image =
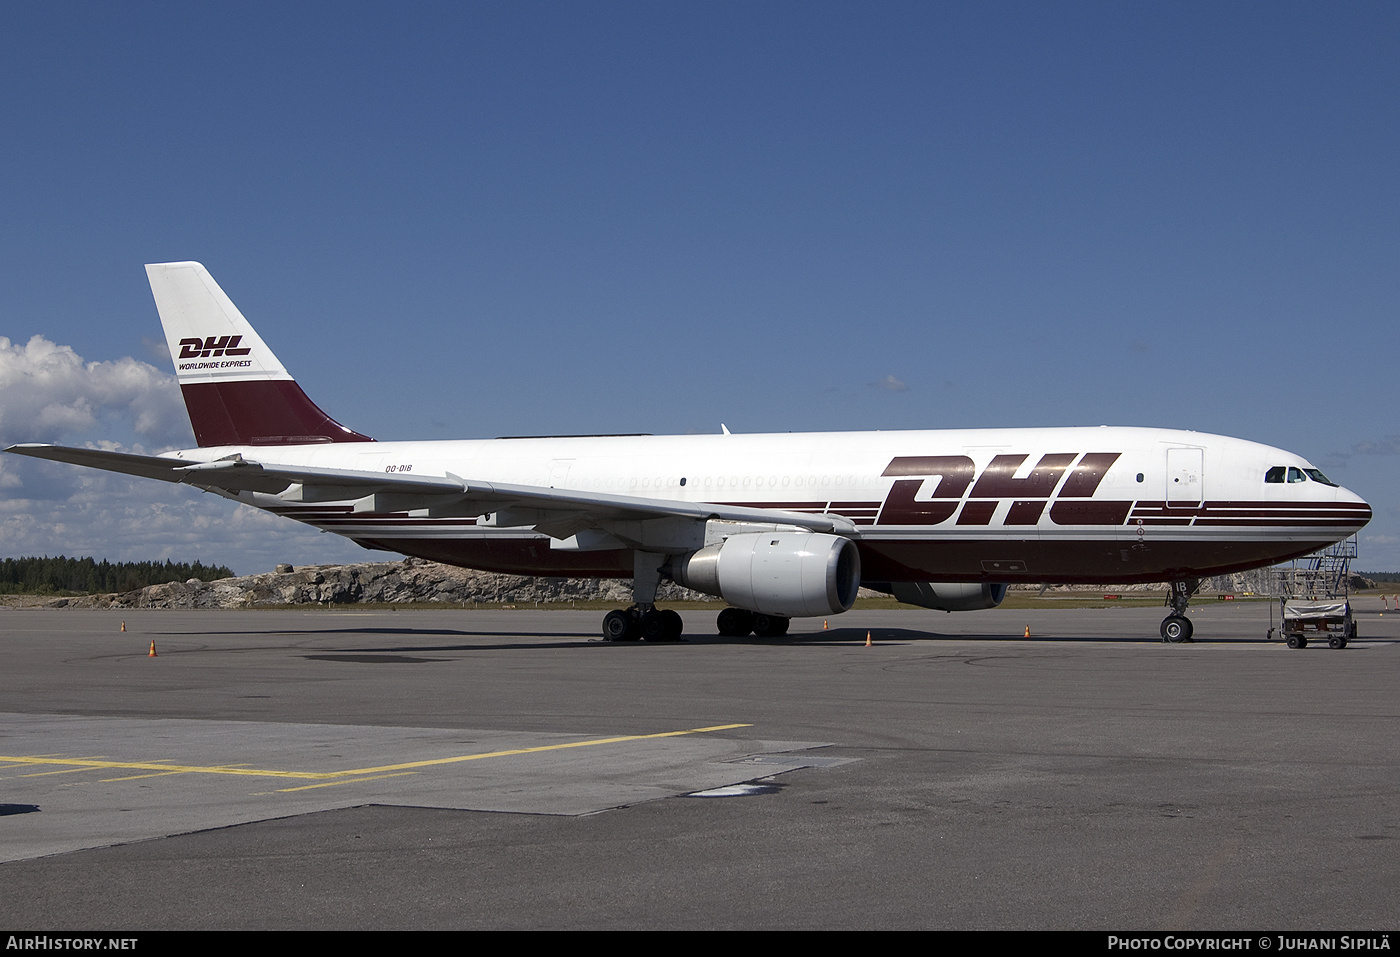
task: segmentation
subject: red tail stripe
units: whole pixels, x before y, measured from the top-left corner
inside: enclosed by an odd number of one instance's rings
[[[257,381],[182,384],[181,389],[199,447],[234,445],[281,445],[323,442],[362,442],[374,440],[341,425],[317,407],[293,380],[261,380]]]

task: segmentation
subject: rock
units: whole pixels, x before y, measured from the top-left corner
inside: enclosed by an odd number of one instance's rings
[[[295,571],[291,565],[279,565],[277,572],[204,582],[196,580],[158,585],[123,594],[49,600],[47,607],[155,608],[243,608],[283,604],[424,603],[462,604],[487,603],[538,603],[600,600],[626,605],[631,601],[631,581],[510,576],[459,568],[408,557],[404,561],[331,566],[309,566]],[[657,593],[660,601],[692,600],[717,601],[713,598],[664,582]]]

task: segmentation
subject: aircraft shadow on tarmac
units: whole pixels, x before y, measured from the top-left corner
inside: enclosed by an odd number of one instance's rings
[[[867,629],[842,629],[772,638],[688,635],[673,643],[608,642],[590,632],[488,631],[457,631],[441,629],[337,629],[260,632],[225,631],[149,633],[158,637],[215,637],[238,638],[307,635],[378,635],[420,639],[419,643],[356,644],[346,647],[312,649],[289,644],[285,650],[311,661],[368,664],[422,664],[455,659],[441,656],[498,651],[585,650],[607,648],[630,648],[628,653],[645,654],[644,649],[694,645],[764,646],[781,648],[863,646]],[[868,629],[874,646],[924,647],[952,643],[988,645],[1035,644],[1048,649],[1055,646],[1129,645],[1165,645],[1159,638],[1145,635],[1045,635],[1028,638],[1018,633],[947,634],[909,629]],[[1231,636],[1213,637],[1197,635],[1190,644],[1214,646],[1276,644],[1282,649],[1285,645],[1259,636]],[[193,649],[161,651],[162,656],[240,650],[213,645]],[[422,638],[435,635],[460,637],[464,642],[421,643]],[[466,643],[470,638],[493,638],[497,641]]]
[[[464,642],[402,644],[398,642],[327,649],[300,649],[306,659],[370,663],[415,663],[446,659],[414,658],[408,656],[500,650],[545,649],[580,649],[598,647],[640,648],[684,644],[789,647],[847,645],[863,645],[869,632],[873,644],[919,644],[951,642],[1001,643],[1018,642],[1093,644],[1161,644],[1159,637],[1143,635],[1058,635],[1028,638],[1016,633],[947,634],[907,628],[841,628],[809,633],[793,633],[777,638],[738,637],[703,634],[686,634],[679,643],[609,642],[591,632],[493,629],[484,631],[432,628],[349,628],[337,627],[255,632],[232,632],[223,630],[152,632],[155,637],[226,637],[231,638],[354,635],[417,639],[421,641],[434,636],[459,638]],[[1255,639],[1201,637],[1194,638],[1197,644],[1236,643]],[[475,638],[495,638],[499,641],[464,643]]]

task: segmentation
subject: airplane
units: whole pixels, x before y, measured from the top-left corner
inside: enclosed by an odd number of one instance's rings
[[[1191,641],[1188,603],[1203,578],[1289,561],[1351,536],[1372,518],[1369,505],[1294,453],[1241,439],[1167,429],[1107,427],[763,434],[548,436],[452,441],[377,441],[330,418],[309,398],[205,268],[195,261],[147,265],[146,269],[198,447],[152,455],[23,443],[4,451],[192,486],[350,538],[363,546],[481,570],[527,575],[632,578],[633,605],[607,613],[601,631],[609,641],[679,640],[684,627],[677,611],[655,607],[663,579],[725,600],[715,625],[722,636],[785,635],[791,618],[835,615],[850,610],[862,585],[905,602],[946,612],[996,607],[1011,583],[1116,584],[1170,582],[1162,641]]]

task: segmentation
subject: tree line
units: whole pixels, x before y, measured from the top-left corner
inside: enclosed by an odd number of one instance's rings
[[[208,581],[234,576],[227,566],[207,566],[197,561],[193,563],[157,562],[99,562],[92,558],[70,558],[59,556],[54,558],[46,557],[6,558],[0,561],[0,594],[54,594],[67,593],[88,594],[131,591],[151,585],[188,580],[192,578]]]

